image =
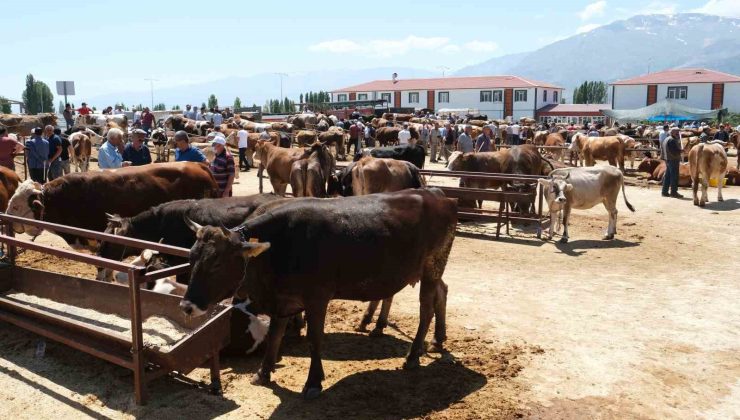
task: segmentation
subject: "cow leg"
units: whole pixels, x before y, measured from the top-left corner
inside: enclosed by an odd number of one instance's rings
[[[607,230],[605,236],[602,238],[605,240],[609,240],[613,239],[616,232],[616,227],[617,213],[618,213],[615,202],[611,202],[611,200],[605,200],[604,205],[608,213],[608,217],[609,217]]]
[[[568,228],[570,213],[571,209],[569,204],[567,202],[562,211],[563,211],[563,234],[560,241],[562,243],[567,243],[569,239]]]
[[[702,175],[701,184],[701,197],[699,205],[700,207],[704,207],[705,205],[708,201],[708,183],[709,175],[708,173],[703,176]],[[678,176],[678,174],[675,175]]]
[[[699,182],[698,174],[694,175],[692,172],[691,176],[692,180],[693,205],[698,206],[699,204],[698,194]],[[664,177],[669,174],[666,170],[666,175],[665,173]]]
[[[549,239],[551,240],[553,238],[554,234],[554,226],[556,223],[556,216],[558,212],[555,212],[551,211],[550,214]]]
[[[286,317],[271,316],[267,337],[265,341],[265,352],[262,364],[260,369],[253,377],[251,381],[252,385],[267,385],[270,381],[270,375],[273,372],[281,342],[287,325],[290,318]]]
[[[318,397],[322,389],[322,382],[325,376],[322,365],[321,356],[321,342],[323,338],[324,328],[327,306],[327,302],[322,302],[305,309],[306,313],[308,328],[307,332],[310,349],[311,362],[307,381],[303,389],[303,395],[305,399],[314,399]]]
[[[393,297],[383,299],[382,303],[381,310],[374,329],[369,335],[372,337],[380,337],[384,335],[383,330],[388,324],[388,318],[393,299]]]
[[[372,321],[373,316],[380,302],[381,301],[370,301],[359,326],[355,331],[362,332],[367,332],[367,327]]]
[[[410,349],[409,353],[403,366],[404,369],[412,369],[416,368],[420,365],[419,358],[424,352],[424,341],[433,317],[436,293],[436,284],[432,281],[421,281],[420,294],[420,317],[419,324],[416,335]]]
[[[718,201],[720,202],[724,201],[722,194],[723,182],[724,179],[726,175],[726,172],[722,172],[718,178]]]
[[[437,286],[437,290],[435,298],[435,325],[434,338],[432,341],[432,350],[442,352],[444,344],[446,340],[446,307],[448,290],[448,286],[440,278],[440,280]]]

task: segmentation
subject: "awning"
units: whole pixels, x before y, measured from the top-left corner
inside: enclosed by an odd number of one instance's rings
[[[704,110],[690,107],[686,105],[680,100],[669,99],[668,98],[651,105],[641,108],[629,110],[619,110],[603,109],[599,111],[605,115],[615,120],[622,122],[656,121],[699,120],[716,119],[721,110]]]

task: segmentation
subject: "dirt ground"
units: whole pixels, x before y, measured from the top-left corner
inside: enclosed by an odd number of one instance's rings
[[[687,189],[683,200],[661,198],[659,187],[631,178],[626,193],[637,212],[629,212],[620,197],[617,240],[600,241],[608,219],[603,208],[573,212],[569,245],[536,239],[533,227],[516,226],[511,235],[496,241],[494,226],[468,223],[460,224],[444,278],[449,286],[447,355],[428,353],[419,370],[408,372],[400,369],[418,318],[418,291],[409,287],[396,296],[386,337],[374,338],[353,331],[362,316],[362,303],[334,301],[329,311],[324,357],[324,393],[318,400],[306,403],[299,396],[308,371],[308,345],[303,338],[285,342],[283,359],[270,387],[255,387],[248,383],[259,364],[259,355],[226,357],[222,361],[223,398],[214,395],[175,378],[162,378],[149,385],[150,404],[138,408],[133,402],[130,372],[49,341],[43,358],[34,357],[38,337],[3,323],[0,329],[0,416],[18,418],[358,418],[432,418],[436,419],[515,418],[740,418],[740,297],[734,251],[740,244],[740,187],[726,187],[724,203],[716,203],[716,189],[710,188],[710,205],[702,209],[693,206]],[[19,259],[22,264],[94,278],[94,268],[25,252]],[[254,171],[241,174],[234,191],[239,195],[257,192],[257,182]],[[207,369],[198,369],[188,376],[194,381],[208,380]],[[65,246],[59,238],[45,232],[38,240]],[[434,178],[429,183],[455,182]],[[265,179],[265,192],[272,191]]]

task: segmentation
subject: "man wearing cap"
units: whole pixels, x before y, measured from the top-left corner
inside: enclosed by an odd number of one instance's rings
[[[145,107],[141,115],[141,125],[142,129],[148,133],[150,133],[155,123],[155,119],[154,114],[150,111],[149,107]]]
[[[403,129],[398,133],[398,137],[399,145],[403,146],[407,146],[409,145],[409,141],[411,138],[411,134],[407,127],[409,127],[408,123],[404,123],[403,125]]]
[[[680,131],[676,126],[670,129],[670,136],[666,139],[664,148],[665,148],[666,171],[663,179],[662,190],[662,196],[666,197],[683,198],[682,194],[678,194],[679,169],[679,165],[681,158],[681,152]],[[670,195],[669,192],[669,186],[670,188]]]
[[[226,142],[223,136],[216,136],[212,144],[215,156],[213,161],[210,165],[210,169],[218,186],[219,192],[219,197],[228,197],[232,196],[232,187],[235,176],[235,165],[233,157],[228,151],[226,147]]]
[[[478,136],[476,140],[475,147],[475,152],[491,152],[491,131],[490,126],[487,125],[483,127],[483,133]]]
[[[111,128],[106,135],[106,141],[100,148],[98,154],[98,167],[101,169],[115,169],[123,167],[130,166],[130,162],[124,161],[119,151],[119,147],[123,141],[123,132],[117,128]]]
[[[140,166],[152,163],[150,151],[144,143],[146,132],[140,129],[135,129],[132,133],[132,141],[125,146],[122,156],[123,160],[131,162],[131,166]]]
[[[469,153],[474,151],[474,144],[472,138],[471,139],[472,128],[470,125],[466,125],[463,133],[458,136],[457,143],[457,150],[465,153]]]
[[[57,127],[58,128],[54,128],[54,134],[61,139],[61,143],[62,151],[58,159],[59,159],[62,171],[61,175],[65,175],[71,173],[70,160],[70,156],[74,155],[74,150],[71,145],[71,143],[67,137],[62,137],[61,133],[61,129]]]
[[[438,122],[434,122],[430,130],[430,135],[429,133],[430,141],[430,162],[436,163],[438,160],[438,151],[441,144],[442,134]]]
[[[81,115],[88,115],[92,113],[93,112],[92,109],[88,108],[86,103],[84,102],[83,101],[81,108],[77,109],[77,112]]]
[[[188,134],[183,130],[176,132],[174,138],[176,147],[175,154],[175,161],[180,162],[188,162],[209,163],[201,150],[190,146]]]
[[[63,116],[65,120],[67,127],[67,128],[71,128],[74,124],[74,119],[73,117],[74,111],[69,103],[67,103],[63,112]]]
[[[43,135],[47,139],[49,146],[49,157],[48,155],[49,164],[48,179],[50,181],[62,176],[62,166],[60,158],[63,150],[61,137],[54,134],[54,127],[48,124],[44,129]]]
[[[29,169],[30,176],[33,181],[44,184],[46,180],[46,167],[48,162],[49,150],[49,142],[42,137],[43,130],[39,126],[32,131],[32,138],[26,141],[27,164]]]

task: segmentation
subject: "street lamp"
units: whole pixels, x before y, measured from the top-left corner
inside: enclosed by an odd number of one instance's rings
[[[151,82],[150,83],[151,104],[151,109],[154,110],[153,90],[153,84],[155,81],[159,81],[158,79],[148,78],[143,80]]]
[[[283,99],[283,77],[288,77],[288,75],[287,73],[283,73],[277,72],[273,74],[280,76],[280,96],[279,100],[282,101]]]

